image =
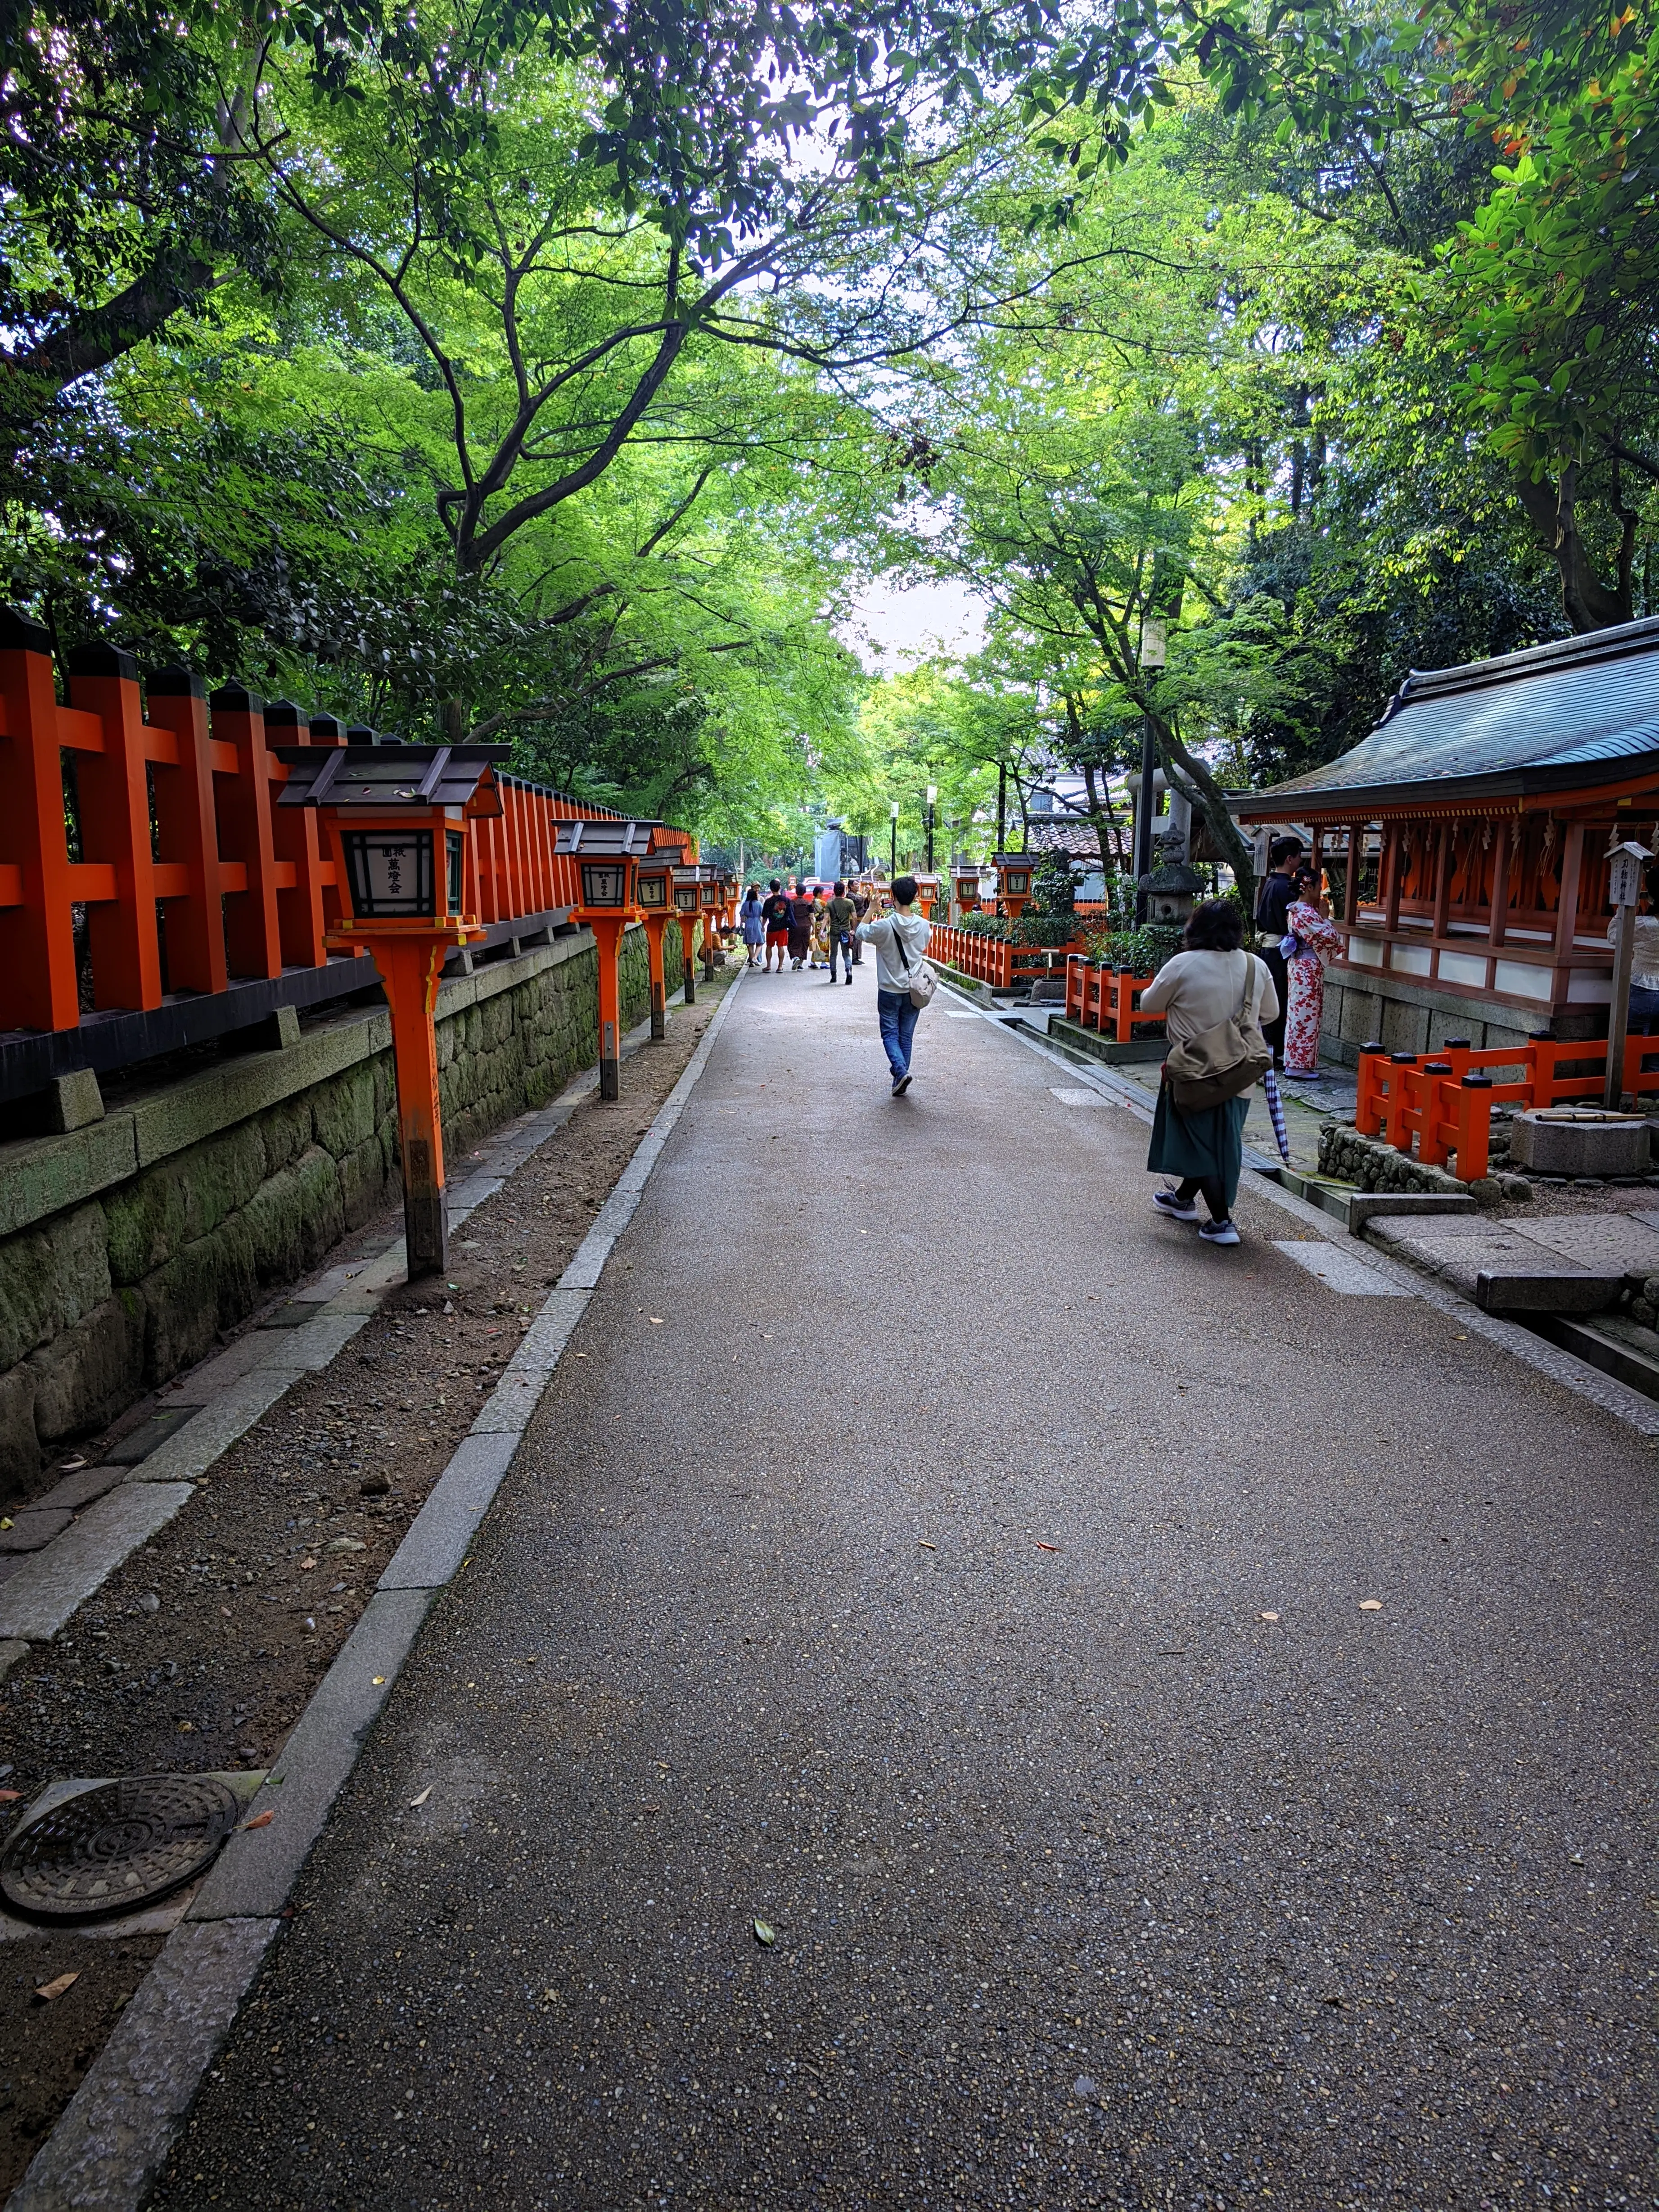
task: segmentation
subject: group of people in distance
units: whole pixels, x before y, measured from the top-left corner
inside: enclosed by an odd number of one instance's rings
[[[931,934],[929,922],[914,909],[919,885],[912,875],[899,876],[879,901],[856,884],[840,878],[830,885],[792,882],[787,890],[774,878],[763,896],[757,884],[749,884],[738,912],[748,969],[771,970],[775,956],[779,974],[787,957],[792,971],[827,969],[830,983],[836,983],[837,960],[849,988],[865,943],[877,951],[877,1014],[895,1098],[906,1095],[912,1079],[910,1064],[918,1006],[912,992],[927,951]]]
[[[827,969],[833,983],[839,958],[846,984],[852,984],[851,968],[860,962],[856,931],[872,905],[871,895],[840,878],[832,885],[792,882],[787,890],[773,878],[763,897],[757,883],[749,884],[738,912],[748,968],[771,969],[775,955],[780,974],[787,957],[792,970]]]

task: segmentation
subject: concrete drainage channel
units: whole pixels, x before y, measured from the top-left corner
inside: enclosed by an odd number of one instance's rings
[[[0,1885],[11,1905],[88,1887],[136,1841],[141,1848],[131,1868],[144,1901],[157,1895],[158,1871],[173,1868],[158,1909],[172,1932],[106,2045],[9,2200],[11,2212],[110,2212],[142,2204],[284,1916],[293,1886],[436,1599],[457,1575],[587,1301],[707,1061],[742,978],[728,987],[696,1049],[385,1570],[370,1600],[268,1773],[194,1777],[206,1808],[161,1790],[155,1804],[124,1804],[116,1783],[88,1803],[87,1782],[60,1784],[36,1803],[8,1845]],[[162,1445],[164,1468],[205,1467],[282,1395],[275,1367],[249,1370],[255,1378],[225,1412],[206,1406]],[[528,1158],[592,1082],[510,1133],[515,1146]],[[454,1194],[457,1216],[498,1190],[513,1168],[499,1157]],[[351,1285],[362,1310],[318,1315],[339,1348],[372,1312],[373,1285]],[[148,1476],[145,1494],[171,1488],[190,1496],[191,1483]],[[401,1275],[401,1251],[380,1261],[388,1281]],[[204,1879],[181,1903],[176,1891],[204,1865]],[[143,1909],[113,1925],[159,1924]]]
[[[1617,1264],[1571,1249],[1576,1224],[1563,1218],[1556,1246],[1545,1247],[1539,1225],[1489,1223],[1472,1199],[1428,1194],[1384,1198],[1359,1193],[1339,1206],[1333,1193],[1247,1150],[1243,1188],[1316,1233],[1278,1243],[1278,1249],[1340,1295],[1412,1295],[1456,1318],[1460,1329],[1482,1336],[1644,1436],[1659,1437],[1659,1370],[1652,1391],[1606,1317],[1553,1313],[1543,1301],[1577,1295],[1605,1305],[1613,1277],[1622,1291],[1642,1269],[1642,1251],[1620,1252]],[[1069,1049],[1025,1018],[1025,1011],[988,1010],[948,986],[941,994],[961,1017],[982,1018],[1066,1076],[1066,1090],[1089,1091],[1151,1125],[1152,1105],[1145,1091],[1091,1056]],[[1630,1216],[1644,1237],[1659,1245],[1659,1208],[1648,1223]]]

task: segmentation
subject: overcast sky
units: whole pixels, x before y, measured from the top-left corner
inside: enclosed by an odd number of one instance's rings
[[[842,635],[872,673],[893,674],[911,662],[940,651],[956,658],[975,652],[983,638],[983,605],[959,584],[932,583],[902,589],[878,579],[866,587],[855,602],[854,617]]]

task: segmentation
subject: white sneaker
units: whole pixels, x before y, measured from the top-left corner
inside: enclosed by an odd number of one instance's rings
[[[1198,1219],[1198,1211],[1195,1202],[1191,1200],[1182,1201],[1173,1189],[1161,1188],[1153,1193],[1152,1202],[1155,1210],[1168,1218],[1184,1222],[1193,1222]]]
[[[1229,1218],[1219,1222],[1209,1221],[1200,1224],[1198,1233],[1200,1238],[1213,1244],[1224,1246],[1237,1246],[1241,1240],[1236,1227]]]

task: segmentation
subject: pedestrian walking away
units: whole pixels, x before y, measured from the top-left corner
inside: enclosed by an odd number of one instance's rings
[[[779,879],[772,878],[769,884],[769,896],[763,904],[763,916],[765,925],[765,957],[763,964],[769,971],[774,953],[777,958],[777,972],[781,973],[788,946],[792,909],[789,899],[782,894]]]
[[[1286,959],[1288,980],[1284,1030],[1284,1071],[1287,1078],[1304,1082],[1318,1077],[1325,962],[1346,950],[1346,936],[1329,919],[1328,904],[1322,894],[1318,871],[1304,862],[1295,877],[1295,895],[1286,914],[1286,935],[1279,946]]]
[[[1187,923],[1184,951],[1168,961],[1140,997],[1144,1011],[1164,1015],[1170,1050],[1158,1093],[1147,1164],[1149,1170],[1178,1176],[1177,1185],[1154,1192],[1154,1209],[1176,1221],[1198,1222],[1197,1196],[1202,1194],[1210,1217],[1198,1230],[1204,1241],[1229,1247],[1241,1242],[1231,1216],[1243,1167],[1243,1133],[1248,1110],[1248,1091],[1272,1066],[1273,1057],[1264,1031],[1280,1011],[1276,989],[1265,961],[1241,949],[1244,925],[1238,906],[1228,899],[1200,903]]]
[[[812,919],[813,901],[810,891],[804,886],[799,886],[789,899],[788,949],[792,970],[799,970],[805,965],[809,954]]]
[[[1290,835],[1273,841],[1269,848],[1269,872],[1263,881],[1256,906],[1257,949],[1273,981],[1279,1013],[1264,1026],[1264,1034],[1273,1052],[1276,1064],[1283,1065],[1285,1048],[1285,1010],[1288,1003],[1288,965],[1279,945],[1286,933],[1287,911],[1296,895],[1295,874],[1305,848],[1300,837]]]
[[[738,911],[738,919],[746,954],[746,965],[752,969],[759,965],[761,953],[764,946],[766,932],[764,908],[757,885],[750,884]]]
[[[877,997],[879,1031],[892,1076],[892,1096],[905,1095],[912,1080],[910,1067],[914,1034],[921,1006],[913,994],[931,937],[930,923],[912,910],[918,888],[915,878],[903,874],[893,883],[894,912],[859,924],[857,939],[874,946],[877,960]]]
[[[811,957],[809,964],[813,970],[830,965],[830,927],[828,900],[821,884],[814,892],[810,939]]]
[[[845,983],[851,987],[854,957],[852,933],[858,918],[854,902],[848,896],[845,880],[836,880],[828,909],[830,934],[829,969],[830,983],[836,982],[836,964],[838,952],[841,957]]]
[[[862,944],[858,933],[858,927],[867,917],[872,902],[868,892],[855,882],[849,887],[849,894],[854,905],[855,915],[852,940],[852,957],[854,965],[861,964]]]

